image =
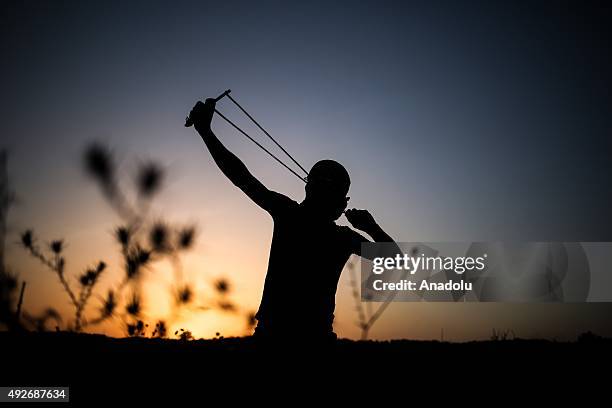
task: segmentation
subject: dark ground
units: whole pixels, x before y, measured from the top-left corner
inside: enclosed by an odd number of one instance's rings
[[[272,389],[286,382],[299,386],[314,383],[340,390],[344,389],[343,380],[350,384],[350,394],[354,396],[367,390],[396,390],[390,385],[397,382],[412,390],[423,385],[445,394],[449,386],[461,384],[468,397],[485,388],[504,386],[507,391],[515,392],[525,386],[553,390],[558,394],[576,387],[576,380],[588,381],[608,378],[612,362],[612,340],[587,335],[576,342],[556,342],[544,340],[506,340],[459,343],[402,340],[382,342],[340,340],[332,347],[318,348],[292,340],[267,347],[257,344],[250,338],[184,341],[141,338],[111,338],[100,335],[65,333],[18,333],[0,332],[0,343],[2,352],[0,385],[70,385],[72,401],[88,401],[112,398],[127,391],[131,393],[130,400],[155,396],[171,398],[202,392],[221,392],[219,386],[229,386],[242,397],[248,396],[251,389],[260,390]],[[224,394],[228,399],[235,396]]]

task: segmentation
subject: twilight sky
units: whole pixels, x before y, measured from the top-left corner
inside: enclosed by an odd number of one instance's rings
[[[111,234],[117,219],[79,167],[81,150],[90,140],[105,140],[117,153],[128,176],[135,170],[134,160],[156,158],[167,165],[169,184],[151,211],[178,223],[194,221],[201,227],[198,246],[186,259],[186,268],[203,287],[216,276],[228,276],[235,284],[235,301],[256,310],[262,289],[272,224],[270,219],[221,176],[195,132],[183,127],[184,117],[196,101],[228,89],[307,168],[321,158],[333,158],[346,165],[352,177],[351,204],[368,210],[397,241],[612,241],[611,129],[612,87],[612,9],[557,1],[502,5],[491,2],[235,2],[152,2],[2,1],[0,20],[1,142],[10,152],[10,178],[20,200],[10,216],[9,262],[29,283],[26,305],[36,311],[49,304],[68,311],[56,278],[28,258],[15,243],[19,231],[32,226],[44,240],[63,236],[68,242],[69,273],[75,273],[100,258],[108,261],[111,270],[103,283],[108,288],[121,268]],[[373,337],[438,337],[443,326],[448,339],[486,338],[493,327],[513,328],[518,335],[571,336],[585,329],[611,333],[603,318],[607,305],[489,305],[394,304],[373,330]],[[212,128],[266,185],[299,200],[303,197],[303,184],[218,119]],[[217,331],[239,334],[242,323],[224,315],[187,317],[183,323],[198,335],[209,336]],[[357,336],[347,275],[342,277],[338,297],[337,330],[341,336]],[[245,119],[225,100],[217,108],[252,130]],[[163,311],[163,303],[151,294],[149,308]],[[105,327],[108,334],[121,334],[113,327]]]

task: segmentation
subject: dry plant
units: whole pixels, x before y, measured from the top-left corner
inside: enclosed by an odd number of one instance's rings
[[[114,237],[121,255],[123,274],[119,281],[112,285],[103,298],[94,292],[107,268],[106,262],[100,261],[88,268],[78,277],[76,287],[66,273],[65,241],[61,239],[52,240],[43,250],[31,228],[21,234],[21,244],[28,253],[56,275],[62,288],[74,309],[74,317],[63,326],[67,330],[80,331],[89,326],[98,324],[110,319],[118,318],[128,336],[166,337],[169,325],[178,320],[186,310],[193,311],[221,310],[225,312],[244,315],[248,328],[254,325],[254,315],[242,311],[229,297],[231,285],[227,279],[220,279],[212,283],[214,294],[204,303],[196,294],[193,283],[188,280],[182,265],[182,255],[193,247],[197,233],[195,225],[175,226],[161,219],[150,220],[148,215],[152,200],[162,189],[165,176],[164,167],[152,161],[139,163],[135,178],[135,190],[129,196],[120,180],[119,167],[111,150],[99,143],[92,143],[84,152],[84,168],[87,174],[98,186],[104,198],[121,220],[121,224],[114,229]],[[167,261],[171,264],[173,273],[172,282],[168,290],[174,301],[170,314],[164,318],[153,319],[155,325],[149,330],[144,311],[143,277],[155,269],[155,264],[161,261]],[[63,325],[62,318],[54,309],[48,308],[40,317],[24,313],[24,317],[30,326],[45,331],[48,320],[55,320],[57,330]],[[99,298],[102,302],[95,316],[87,317],[86,310],[92,298]],[[182,330],[179,339],[188,340],[193,337],[190,332]]]
[[[6,150],[0,151],[0,325],[4,326],[10,330],[18,330],[22,329],[19,319],[19,304],[17,299],[18,285],[19,281],[17,275],[11,272],[5,262],[5,242],[7,230],[7,220],[9,209],[15,200],[15,196],[9,184],[7,166],[8,156]]]

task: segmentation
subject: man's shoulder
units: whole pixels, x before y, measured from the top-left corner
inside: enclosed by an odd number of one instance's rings
[[[283,194],[276,191],[270,190],[270,194],[274,197],[274,199],[287,203],[287,204],[298,205],[298,203],[294,200]]]
[[[272,215],[274,217],[285,214],[299,207],[299,204],[294,200],[281,193],[271,190],[270,191],[271,210],[270,212]]]

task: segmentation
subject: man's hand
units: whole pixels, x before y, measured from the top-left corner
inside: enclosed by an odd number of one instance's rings
[[[345,216],[352,225],[355,228],[365,232],[373,238],[375,242],[394,242],[393,238],[388,235],[375,221],[372,215],[366,210],[349,209],[345,211]],[[397,251],[401,252],[398,246]]]
[[[196,130],[201,129],[210,129],[210,126],[215,109],[216,103],[214,99],[209,98],[203,103],[200,101],[198,101],[189,114],[189,118],[192,122]]]
[[[373,217],[367,210],[350,209],[345,211],[345,215],[351,225],[357,229],[364,231],[368,233],[374,230],[379,228],[375,221]]]

